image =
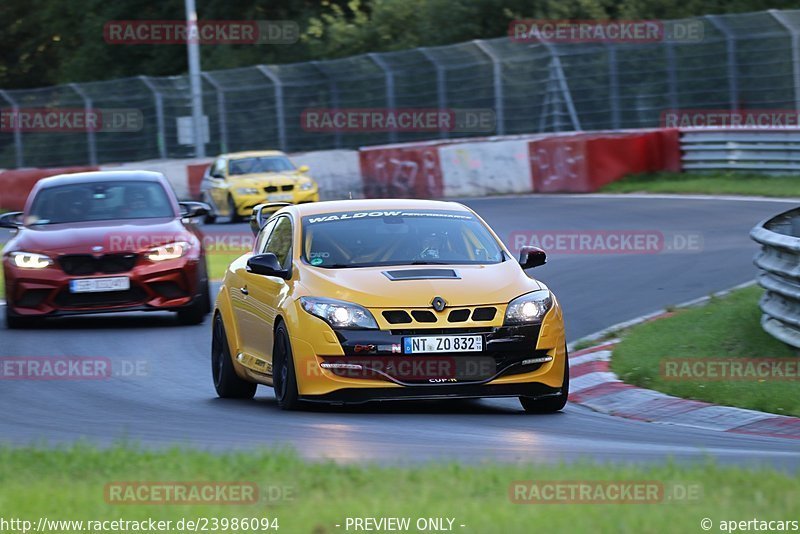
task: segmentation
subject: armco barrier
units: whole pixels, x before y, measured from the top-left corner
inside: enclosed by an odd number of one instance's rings
[[[541,193],[570,192],[588,193],[630,174],[661,171],[680,172],[680,156],[679,133],[677,128],[642,132],[608,133],[583,133],[566,136],[558,136],[529,141],[531,173],[534,191]]]
[[[64,174],[93,171],[98,170],[98,167],[85,166],[83,167],[71,167],[36,169],[8,170],[0,172],[0,208],[7,210],[14,211],[22,210],[30,192],[35,184],[41,179],[46,177]]]
[[[750,233],[751,238],[762,245],[762,249],[753,262],[762,270],[758,277],[758,282],[766,291],[760,302],[760,306],[763,313],[761,323],[764,330],[776,338],[796,348],[800,348],[800,208],[796,208],[761,223],[752,229]]]

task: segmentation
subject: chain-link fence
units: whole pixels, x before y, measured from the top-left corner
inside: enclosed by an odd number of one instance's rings
[[[368,54],[343,59],[283,65],[264,65],[203,73],[203,108],[207,123],[206,154],[265,148],[301,151],[483,134],[440,132],[320,132],[303,129],[302,111],[315,108],[365,108],[492,109],[496,115],[496,135],[558,131],[657,127],[666,109],[800,109],[800,10],[774,11],[737,15],[709,16],[685,22],[703,28],[701,40],[664,39],[658,42],[544,43],[502,38],[396,52]],[[27,108],[132,108],[139,112],[144,124],[137,131],[31,132],[18,126],[0,129],[0,168],[47,166],[189,157],[194,156],[189,83],[187,76],[142,77],[28,90],[0,90],[0,107],[12,111]]]

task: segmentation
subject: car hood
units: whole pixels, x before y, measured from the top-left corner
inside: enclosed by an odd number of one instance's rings
[[[332,298],[353,302],[369,308],[406,307],[429,308],[434,297],[442,297],[449,307],[506,303],[521,295],[545,287],[529,277],[515,262],[509,260],[498,264],[488,265],[418,266],[399,266],[335,269],[317,268],[305,265],[301,266],[300,281],[308,295]],[[454,270],[459,278],[453,279],[425,278],[424,271],[429,269],[442,270]],[[388,271],[402,271],[402,276],[420,276],[421,279],[393,280],[384,273]]]
[[[238,187],[263,187],[269,185],[275,185],[277,186],[294,184],[307,178],[304,175],[291,172],[286,173],[258,173],[230,176],[229,179],[231,185]]]
[[[196,239],[190,231],[177,219],[167,219],[162,218],[147,220],[117,220],[28,226],[22,229],[8,244],[5,251],[21,250],[48,254],[81,253],[110,253],[137,252],[164,243],[183,240],[192,241]],[[98,251],[96,247],[104,247]]]

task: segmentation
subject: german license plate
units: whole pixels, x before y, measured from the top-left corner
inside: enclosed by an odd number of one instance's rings
[[[279,193],[275,194],[268,194],[268,201],[274,202],[285,201],[290,201],[293,199],[293,195],[290,193]]]
[[[69,285],[71,293],[86,293],[99,292],[122,291],[130,289],[130,281],[128,277],[110,277],[104,278],[79,279],[71,280]]]
[[[483,351],[483,337],[480,335],[441,335],[437,336],[417,336],[404,338],[404,352],[405,354],[471,352],[479,352]]]

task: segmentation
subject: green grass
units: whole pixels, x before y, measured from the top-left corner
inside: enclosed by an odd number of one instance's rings
[[[149,518],[176,521],[183,517],[278,517],[281,533],[345,533],[345,517],[455,517],[454,532],[598,532],[623,533],[699,532],[700,520],[709,517],[718,525],[720,520],[763,518],[776,519],[796,518],[796,506],[800,493],[800,478],[770,470],[749,471],[738,467],[721,467],[709,463],[687,467],[669,463],[658,466],[617,466],[582,463],[569,465],[483,464],[468,466],[452,463],[394,467],[380,467],[362,464],[342,465],[331,462],[306,462],[290,452],[243,452],[216,454],[178,450],[144,452],[121,446],[102,451],[80,446],[62,450],[36,449],[0,449],[0,507],[5,518],[17,517],[35,522],[42,516],[50,519],[95,520],[115,519],[138,520]],[[513,504],[508,497],[512,482],[519,481],[650,481],[701,488],[697,498],[686,501],[637,504]],[[248,505],[179,505],[107,504],[104,494],[105,485],[122,481],[210,481],[251,482],[262,488],[291,488],[291,499]],[[332,453],[347,450],[347,443],[332,435],[327,445]]]
[[[723,298],[715,298],[705,306],[677,311],[673,316],[647,323],[631,328],[614,350],[610,368],[626,382],[676,396],[786,415],[800,416],[800,381],[768,380],[680,380],[663,378],[660,363],[665,358],[795,358],[793,350],[764,332],[760,324],[761,313],[757,303],[763,291],[757,287],[750,287],[734,292]]]
[[[800,197],[800,183],[797,176],[791,175],[770,176],[752,173],[714,172],[702,173],[671,173],[664,172],[629,176],[605,186],[599,191],[609,193],[670,193],[724,195],[738,195],[780,197]]]
[[[223,277],[228,266],[237,258],[243,254],[250,251],[250,249],[234,249],[216,250],[210,248],[206,250],[209,275],[209,280],[221,280]]]

